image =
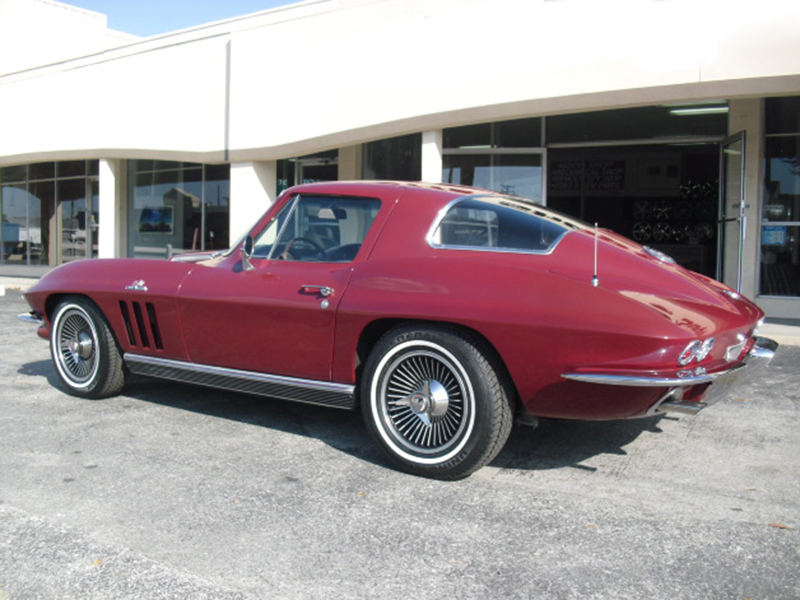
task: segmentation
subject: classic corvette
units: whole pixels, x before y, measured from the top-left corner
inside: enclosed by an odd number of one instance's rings
[[[66,264],[48,273],[25,295],[33,311],[20,317],[40,324],[39,335],[49,340],[56,371],[70,394],[97,399],[120,393],[129,372],[270,397],[362,411],[368,430],[392,464],[415,474],[444,479],[463,478],[495,458],[506,441],[514,420],[533,425],[539,417],[598,420],[643,417],[669,411],[695,413],[721,396],[736,383],[770,361],[778,345],[754,334],[764,314],[756,305],[723,284],[680,267],[666,255],[519,198],[458,186],[384,182],[337,182],[297,186],[285,191],[241,241],[226,252],[183,255],[172,260],[96,259]]]

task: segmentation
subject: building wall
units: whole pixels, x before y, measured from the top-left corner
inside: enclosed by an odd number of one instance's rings
[[[763,140],[763,98],[780,95],[800,95],[800,4],[794,0],[772,0],[768,5],[754,0],[436,0],[313,0],[113,47],[104,16],[49,0],[0,0],[0,166],[77,159],[100,159],[100,203],[101,207],[100,256],[117,256],[126,254],[126,167],[130,159],[230,163],[230,238],[234,240],[273,199],[280,160],[338,148],[340,177],[359,178],[363,143],[421,132],[422,179],[435,180],[442,176],[442,130],[467,124],[718,99],[730,103],[729,134],[747,131],[746,196],[749,204],[742,291],[754,296],[758,289]],[[800,299],[765,300],[778,316],[792,316]]]
[[[765,11],[759,2],[713,0],[685,2],[498,0],[313,0],[285,8],[142,41],[121,48],[56,65],[0,77],[4,109],[0,113],[0,164],[70,157],[77,152],[120,158],[143,156],[204,162],[272,160],[414,132],[489,120],[711,98],[729,98],[793,93],[800,88],[800,3],[788,0],[774,0]],[[36,111],[37,128],[18,116]]]
[[[106,15],[52,0],[0,0],[0,74],[12,72],[86,55],[135,41],[136,36],[108,29]]]

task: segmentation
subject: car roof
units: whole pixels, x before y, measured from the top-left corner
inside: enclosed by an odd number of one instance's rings
[[[399,193],[403,190],[427,191],[447,194],[453,197],[458,197],[479,194],[486,194],[497,195],[497,193],[487,190],[465,186],[442,183],[434,183],[399,181],[365,180],[357,180],[353,181],[337,181],[302,184],[289,188],[294,193],[305,193],[346,195],[350,194],[365,196],[373,195],[380,196],[384,195],[391,190],[395,190]]]

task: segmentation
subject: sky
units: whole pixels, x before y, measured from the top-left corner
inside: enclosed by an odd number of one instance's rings
[[[300,0],[61,0],[66,3],[108,15],[108,28],[144,37],[160,34],[220,20],[252,13],[294,3]]]

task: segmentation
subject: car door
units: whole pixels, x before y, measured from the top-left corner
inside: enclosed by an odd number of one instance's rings
[[[199,266],[184,280],[178,299],[187,352],[193,362],[242,370],[323,381],[330,380],[336,314],[357,258],[363,259],[361,251],[382,204],[377,199],[298,195],[287,202],[254,239],[253,250],[249,261],[232,260],[213,266]]]

